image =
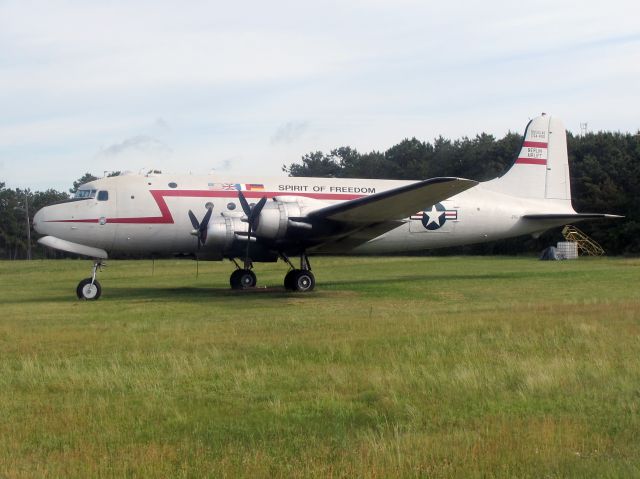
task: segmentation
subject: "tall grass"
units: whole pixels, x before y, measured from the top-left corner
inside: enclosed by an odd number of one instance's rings
[[[100,276],[104,297],[95,303],[75,300],[75,284],[89,272],[89,263],[76,261],[0,262],[0,477],[639,477],[640,465],[640,260],[616,259],[540,262],[530,259],[463,258],[322,258],[314,261],[319,290],[307,295],[288,293],[280,286],[285,269],[279,264],[258,267],[259,283],[269,286],[248,292],[228,292],[228,264],[199,264],[185,261],[115,262]]]

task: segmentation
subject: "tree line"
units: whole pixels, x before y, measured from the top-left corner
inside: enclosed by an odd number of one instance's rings
[[[283,171],[292,176],[311,176],[345,178],[422,179],[440,176],[456,176],[482,181],[497,177],[509,169],[520,149],[523,136],[511,132],[499,139],[484,133],[472,138],[465,137],[455,140],[439,137],[429,143],[415,138],[406,139],[383,152],[375,151],[362,153],[348,146],[334,149],[327,153],[316,151],[303,155],[300,161],[283,167]],[[597,241],[612,255],[640,253],[640,134],[600,132],[578,136],[568,133],[568,144],[573,204],[578,212],[611,213],[625,215],[625,219],[580,223],[579,227]],[[37,234],[31,230],[33,216],[38,209],[49,204],[69,198],[80,185],[97,178],[89,173],[74,181],[68,193],[51,189],[40,191],[7,188],[4,182],[0,182],[0,259],[25,259],[30,249],[34,257],[59,257],[63,255],[36,247]],[[433,253],[512,254],[538,251],[562,238],[557,228],[536,239],[525,237],[436,251]],[[108,176],[115,176],[120,172],[112,172]],[[28,241],[28,226],[32,242]]]

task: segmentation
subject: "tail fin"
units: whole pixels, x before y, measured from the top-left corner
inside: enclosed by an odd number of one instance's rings
[[[503,193],[518,197],[542,199],[571,200],[571,195],[566,136],[566,132],[561,121],[553,117],[544,114],[530,121],[526,128],[523,142],[520,153],[511,168],[502,176],[485,183],[485,187],[497,192]]]

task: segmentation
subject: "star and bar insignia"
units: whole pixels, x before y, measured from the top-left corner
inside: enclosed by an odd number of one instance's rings
[[[458,220],[458,211],[454,209],[448,211],[440,202],[428,208],[411,216],[410,220],[419,220],[427,230],[436,230],[440,228],[445,224],[447,220]]]

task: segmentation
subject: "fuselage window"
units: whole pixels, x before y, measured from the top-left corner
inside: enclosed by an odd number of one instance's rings
[[[99,191],[97,196],[97,200],[100,201],[107,201],[108,199],[108,191]]]
[[[177,183],[173,182],[171,182],[167,185],[171,188],[175,188],[177,187]]]
[[[73,198],[80,199],[95,198],[96,190],[87,189],[83,189],[81,190],[77,190]]]
[[[205,204],[205,208],[208,209],[213,209],[214,205],[212,202],[208,202]]]
[[[227,204],[227,209],[230,210],[235,210],[236,206],[235,203],[230,202],[230,203]]]

